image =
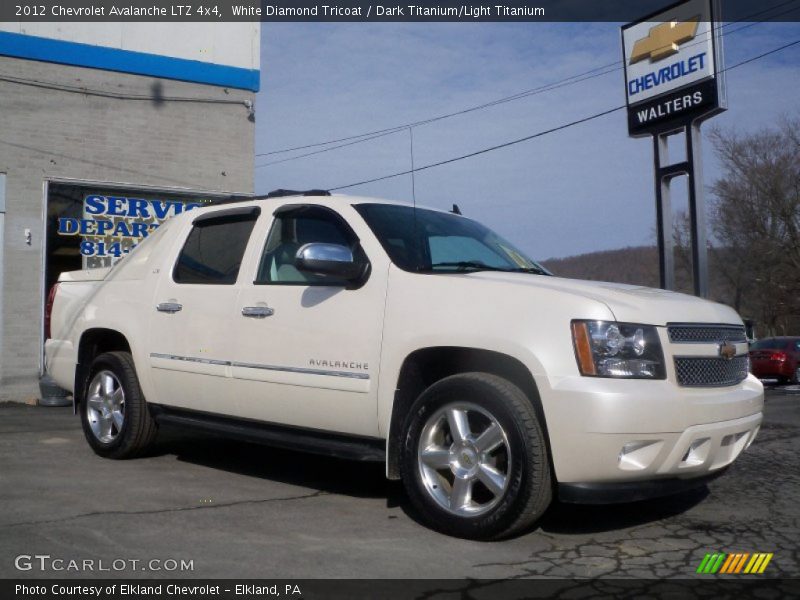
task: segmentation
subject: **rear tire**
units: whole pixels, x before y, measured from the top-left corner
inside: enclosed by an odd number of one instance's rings
[[[495,375],[474,372],[455,375],[438,381],[423,392],[412,407],[405,421],[401,462],[401,476],[411,502],[424,522],[432,528],[453,536],[479,540],[499,539],[519,533],[532,526],[548,507],[552,498],[551,476],[545,437],[531,402],[521,390],[510,382]]]
[[[139,456],[150,448],[156,436],[157,426],[150,413],[140,387],[131,355],[127,352],[107,352],[96,357],[92,364],[79,409],[85,437],[95,453],[106,458],[123,459]]]

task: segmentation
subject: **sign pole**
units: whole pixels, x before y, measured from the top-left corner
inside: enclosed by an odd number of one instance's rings
[[[694,121],[686,124],[680,132],[685,135],[687,161],[664,165],[668,160],[668,137],[677,131],[653,133],[656,207],[657,217],[657,233],[660,273],[660,285],[662,289],[675,290],[673,219],[670,190],[671,179],[680,176],[687,176],[689,213],[691,228],[690,235],[691,239],[693,286],[694,294],[705,299],[709,294],[708,273],[708,261],[705,206],[700,148],[701,134],[699,121]]]
[[[675,289],[674,264],[674,244],[672,236],[673,220],[670,190],[670,178],[664,176],[662,165],[668,162],[668,144],[667,135],[663,134],[653,135],[654,149],[655,193],[656,199],[657,236],[660,270],[660,288],[671,290]]]
[[[724,111],[727,106],[722,55],[722,40],[718,26],[719,0],[684,0],[621,27],[626,100],[628,111],[628,132],[631,137],[651,136],[653,140],[657,230],[660,274],[660,286],[664,289],[675,289],[675,281],[673,216],[670,189],[671,178],[682,176],[688,177],[688,200],[691,229],[692,276],[694,295],[706,298],[709,294],[707,236],[702,166],[700,122]],[[668,137],[676,134],[685,134],[686,161],[669,165]]]
[[[707,237],[706,236],[706,215],[703,182],[701,151],[701,131],[699,121],[695,121],[686,128],[686,147],[688,168],[688,175],[689,213],[690,211],[694,294],[700,297],[707,298],[709,294]]]

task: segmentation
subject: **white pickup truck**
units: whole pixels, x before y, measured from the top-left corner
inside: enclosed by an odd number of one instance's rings
[[[724,471],[755,438],[762,420],[763,388],[749,373],[745,330],[739,315],[727,306],[672,292],[627,285],[570,280],[553,276],[514,246],[479,223],[459,215],[392,202],[314,192],[216,204],[173,217],[112,268],[62,273],[49,311],[52,334],[46,342],[46,371],[72,393],[89,444],[101,456],[120,459],[143,454],[153,441],[160,422],[195,427],[290,448],[361,460],[385,461],[388,478],[402,478],[413,506],[429,526],[453,535],[478,539],[497,539],[531,527],[556,495],[563,501],[601,503],[631,501],[696,488]]]

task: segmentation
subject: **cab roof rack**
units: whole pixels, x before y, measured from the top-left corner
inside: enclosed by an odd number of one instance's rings
[[[301,191],[282,189],[276,189],[263,196],[256,196],[255,199],[265,199],[295,196],[331,196],[331,194],[328,190],[316,189]]]
[[[216,198],[204,204],[204,206],[209,206],[232,203],[283,197],[298,196],[332,196],[328,190],[316,189],[301,191],[279,189],[272,191],[265,195],[255,196],[247,196],[234,194],[229,196]]]
[[[253,199],[252,196],[241,195],[235,194],[229,195],[231,196],[218,197],[211,200],[202,204],[202,206],[214,206],[224,204],[243,202],[248,201]]]

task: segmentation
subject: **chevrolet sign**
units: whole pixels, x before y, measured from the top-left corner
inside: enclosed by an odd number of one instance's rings
[[[668,8],[622,28],[622,35],[625,71],[626,97],[628,107],[629,133],[634,136],[645,135],[667,130],[675,125],[713,114],[720,109],[723,98],[720,92],[721,84],[717,55],[719,41],[714,25],[714,12],[710,0],[690,0]]]
[[[679,52],[679,44],[691,41],[695,39],[698,27],[700,16],[696,15],[690,20],[683,22],[674,21],[661,24],[651,28],[647,36],[636,41],[633,47],[629,63],[634,64],[649,58],[652,63],[673,55]]]

